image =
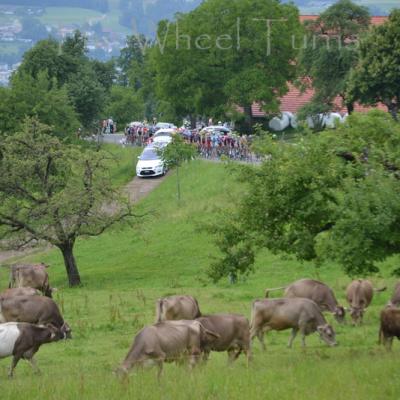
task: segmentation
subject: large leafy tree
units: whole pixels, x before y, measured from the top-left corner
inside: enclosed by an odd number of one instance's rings
[[[139,121],[143,120],[144,116],[144,107],[142,99],[129,87],[118,86],[114,86],[111,90],[108,105],[105,110],[105,115],[110,116],[117,121],[119,124],[124,125],[134,120]]]
[[[211,266],[210,276],[216,279],[229,273],[246,273],[253,260],[253,251],[258,248],[266,248],[276,253],[290,254],[301,260],[307,260],[319,263],[329,259],[339,262],[349,276],[364,275],[377,270],[377,263],[400,252],[400,129],[387,114],[375,110],[366,115],[354,114],[334,132],[326,132],[319,135],[309,135],[299,140],[295,145],[266,139],[258,150],[269,156],[259,167],[243,167],[240,177],[247,186],[235,212],[225,220],[221,219],[214,229],[222,257]]]
[[[375,27],[369,35],[361,42],[360,51],[360,59],[351,76],[351,84],[349,88],[349,94],[353,99],[358,100],[367,105],[372,105],[381,102],[387,106],[389,111],[395,120],[398,120],[398,114],[400,107],[400,75],[399,71],[400,59],[400,8],[392,12],[387,22],[380,26]]]
[[[65,137],[69,134],[74,133],[79,126],[79,122],[74,108],[66,90],[64,87],[59,88],[56,78],[49,79],[48,72],[45,70],[37,72],[36,77],[21,71],[12,78],[10,87],[2,88],[2,94],[0,98],[0,131],[4,134],[9,134],[18,130],[26,116],[39,118],[39,120],[53,128],[52,133],[60,137]]]
[[[210,0],[203,3],[191,13],[178,15],[174,23],[164,21],[159,24],[158,35],[158,43],[155,47],[154,55],[156,72],[157,93],[161,100],[168,101],[173,105],[178,116],[191,115],[207,115],[219,116],[237,105],[243,106],[250,124],[251,115],[250,110],[252,102],[258,101],[264,104],[265,109],[277,111],[278,105],[277,99],[287,91],[287,81],[294,77],[295,69],[294,61],[296,53],[292,45],[292,35],[298,33],[300,28],[297,8],[290,4],[282,4],[273,0]]]
[[[27,119],[21,130],[13,135],[0,137],[0,240],[11,248],[19,248],[30,243],[47,242],[59,249],[62,253],[70,287],[80,285],[81,279],[73,252],[76,239],[81,236],[97,236],[116,223],[132,216],[132,211],[128,203],[123,201],[121,195],[111,182],[108,172],[110,159],[108,155],[101,151],[94,151],[64,144],[49,134],[50,128],[33,119]]]
[[[298,60],[300,86],[304,89],[312,87],[315,91],[312,102],[317,110],[323,104],[332,111],[334,103],[335,97],[340,96],[350,115],[354,108],[353,104],[354,100],[348,96],[346,91],[351,70],[357,63],[359,54],[358,49],[358,40],[367,31],[370,21],[369,13],[367,8],[356,4],[349,0],[340,0],[325,11],[314,21],[310,21],[306,26],[306,34],[304,43],[300,43],[302,47]]]
[[[66,88],[70,102],[74,108],[82,125],[87,128],[99,117],[106,103],[106,97],[111,88],[115,73],[114,64],[90,60],[87,55],[86,44],[86,38],[80,31],[75,31],[73,35],[69,36],[62,42],[58,42],[53,39],[47,39],[39,42],[24,55],[23,61],[16,74],[27,74],[36,80],[40,72],[46,71],[50,80],[56,79],[58,88]]]

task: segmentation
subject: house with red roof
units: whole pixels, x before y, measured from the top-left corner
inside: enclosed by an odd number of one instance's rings
[[[311,101],[315,91],[311,88],[303,92],[299,89],[289,82],[288,85],[289,91],[279,99],[280,103],[280,112],[289,115],[291,114],[296,115],[300,108],[301,108]],[[262,105],[258,103],[253,103],[252,108],[252,118],[257,119],[266,118],[267,114],[262,109]],[[334,100],[335,108],[333,111],[343,116],[347,114],[347,108],[342,104],[342,100],[339,96]],[[373,16],[371,19],[371,25],[381,25],[389,18],[384,16]],[[301,22],[316,20],[319,16],[315,15],[303,15],[299,17]],[[354,111],[359,112],[365,112],[371,109],[371,107],[366,107],[359,104],[355,104]],[[383,104],[379,104],[375,107],[387,112],[387,108]]]

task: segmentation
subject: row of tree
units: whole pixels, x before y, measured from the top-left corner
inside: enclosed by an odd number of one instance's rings
[[[41,122],[54,127],[54,133],[60,136],[68,136],[76,132],[79,127],[90,128],[92,124],[97,122],[103,111],[112,86],[115,73],[114,62],[104,62],[89,59],[86,54],[85,39],[81,33],[77,31],[73,36],[66,38],[61,44],[53,39],[48,39],[38,42],[33,48],[26,52],[21,65],[11,79],[10,86],[0,89],[0,130],[4,133],[16,131],[26,116],[37,116]]]
[[[369,106],[382,102],[396,119],[398,111],[400,87],[397,66],[399,62],[400,10],[394,10],[385,24],[372,27],[368,9],[347,0],[340,0],[324,12],[315,20],[309,21],[304,25],[300,24],[298,10],[293,4],[282,4],[276,1],[246,0],[242,1],[208,0],[189,13],[176,14],[174,21],[161,21],[158,26],[157,39],[149,42],[144,37],[130,36],[119,60],[122,71],[120,84],[136,92],[145,104],[145,113],[162,115],[169,119],[178,120],[185,116],[191,116],[193,121],[199,116],[212,116],[218,119],[229,117],[238,120],[244,120],[244,126],[249,130],[252,125],[251,104],[258,101],[265,111],[271,114],[279,112],[279,98],[288,91],[288,81],[295,82],[303,91],[313,86],[315,93],[311,102],[300,112],[300,117],[329,112],[337,108],[336,97],[340,97],[349,114],[353,112],[356,101]]]

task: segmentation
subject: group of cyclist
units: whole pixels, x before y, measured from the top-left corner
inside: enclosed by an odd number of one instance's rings
[[[237,134],[233,133],[229,128],[221,124],[220,126],[208,127],[201,126],[195,129],[189,129],[186,125],[176,130],[176,134],[182,135],[186,142],[194,144],[197,148],[200,156],[209,159],[218,159],[222,157],[226,157],[230,159],[246,161],[252,161],[254,156],[250,150],[252,139],[252,135]],[[128,125],[125,130],[125,143],[138,146],[145,146],[152,142],[152,138],[156,131],[155,125],[135,124],[137,125]]]

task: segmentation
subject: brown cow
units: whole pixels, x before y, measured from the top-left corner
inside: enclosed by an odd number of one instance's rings
[[[380,317],[380,321],[379,342],[385,346],[387,350],[391,350],[394,336],[395,337],[400,340],[400,309],[391,306],[387,306],[386,308],[381,311]]]
[[[15,288],[7,289],[0,293],[0,299],[2,298],[6,298],[18,296],[27,296],[40,295],[41,293],[37,290],[33,288],[27,287],[23,287],[19,288]]]
[[[51,325],[45,326],[38,326],[28,323],[10,322],[8,323],[0,324],[0,359],[13,356],[13,358],[9,373],[9,377],[12,377],[15,368],[21,358],[26,359],[29,361],[36,372],[39,372],[35,361],[33,357],[42,344],[53,342],[62,339],[63,335],[59,329]]]
[[[372,283],[367,280],[358,279],[353,281],[347,286],[346,293],[346,297],[348,302],[350,306],[349,311],[354,325],[362,323],[363,316],[366,308],[370,305],[373,297],[374,291],[382,291],[386,290],[386,286],[380,289],[374,289]]]
[[[163,362],[184,361],[186,356],[189,360],[190,367],[194,367],[200,359],[202,349],[207,346],[214,340],[218,338],[218,335],[204,328],[200,322],[196,321],[165,321],[143,328],[136,336],[132,346],[118,371],[120,373],[126,373],[135,366],[143,366],[154,363],[158,366],[158,378],[162,374]]]
[[[317,331],[322,339],[330,346],[336,346],[334,330],[326,321],[319,307],[314,301],[303,298],[282,298],[280,299],[267,299],[257,300],[253,302],[250,334],[252,340],[257,336],[262,346],[265,351],[264,337],[264,333],[273,330],[281,331],[292,328],[292,333],[287,346],[290,348],[299,330],[302,335],[302,345],[305,346],[305,337],[310,334]]]
[[[204,359],[208,359],[209,351],[219,351],[217,352],[227,351],[230,363],[238,358],[242,351],[246,354],[248,362],[251,357],[250,340],[250,329],[248,319],[242,315],[234,314],[216,314],[214,315],[209,315],[197,318],[196,320],[200,322],[205,328],[219,335],[219,338],[212,342],[209,346],[204,349]]]
[[[400,304],[400,282],[397,282],[395,286],[393,294],[389,302],[388,303],[389,306],[393,306],[398,307]]]
[[[71,337],[71,330],[67,323],[64,320],[56,303],[50,298],[43,296],[16,296],[18,297],[0,298],[0,322],[26,322],[36,324],[51,324],[62,331],[67,339]]]
[[[156,303],[156,323],[161,322],[167,320],[193,320],[201,316],[199,306],[197,301],[194,297],[186,295],[176,295],[158,299]]]
[[[294,282],[288,286],[284,287],[270,289],[266,289],[265,297],[268,297],[270,291],[285,289],[284,297],[289,298],[296,297],[307,298],[315,302],[320,307],[321,311],[328,311],[332,313],[337,321],[340,323],[344,322],[345,314],[344,307],[340,306],[337,301],[332,289],[328,286],[320,281],[309,279],[301,279]]]
[[[31,287],[39,290],[46,296],[51,298],[53,289],[50,287],[48,274],[46,270],[49,267],[45,264],[41,263],[39,264],[28,265],[22,264],[18,264],[11,266],[10,280],[9,284],[9,288],[18,287]]]

